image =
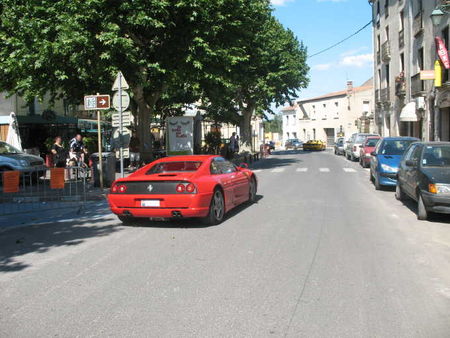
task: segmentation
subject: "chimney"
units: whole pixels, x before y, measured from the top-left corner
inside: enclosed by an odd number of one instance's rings
[[[351,81],[347,81],[347,94],[348,96],[352,95],[353,91],[353,82]]]

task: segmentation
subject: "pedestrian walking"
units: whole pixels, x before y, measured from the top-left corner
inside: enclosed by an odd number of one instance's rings
[[[232,155],[236,152],[237,148],[237,143],[236,132],[233,132],[231,137],[230,138],[229,143],[229,147],[231,155]]]
[[[61,136],[56,136],[58,137],[55,137],[54,143],[51,148],[51,153],[53,157],[53,164],[55,167],[62,168],[66,167],[67,156],[67,152],[64,148],[62,144],[62,140]]]

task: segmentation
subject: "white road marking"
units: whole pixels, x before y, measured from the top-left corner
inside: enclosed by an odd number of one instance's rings
[[[322,172],[330,172],[330,169],[328,168],[319,168],[319,171]]]
[[[297,168],[296,171],[299,172],[307,172],[308,170],[308,168]]]
[[[276,168],[271,171],[273,173],[279,173],[284,171],[286,169],[284,168]]]
[[[356,172],[356,170],[352,168],[344,168],[342,169],[346,172]]]

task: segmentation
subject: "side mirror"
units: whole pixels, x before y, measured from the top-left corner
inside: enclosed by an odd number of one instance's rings
[[[239,167],[239,168],[244,169],[248,169],[248,164],[246,163],[241,163]]]
[[[374,150],[372,153],[371,151],[371,156],[376,156],[377,154]]]
[[[405,162],[406,166],[411,167],[417,167],[417,161],[413,160],[408,160]]]

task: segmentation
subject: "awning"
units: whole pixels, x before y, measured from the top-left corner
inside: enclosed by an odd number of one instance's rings
[[[45,119],[40,115],[17,115],[17,119],[20,126],[24,124],[36,124],[59,125],[64,125],[73,124],[77,125],[78,123],[78,118],[65,116],[56,115],[55,118],[49,119]]]
[[[402,109],[400,116],[400,121],[403,122],[417,122],[418,120],[418,118],[416,112],[416,103],[414,102],[409,102],[409,103],[405,105]]]

